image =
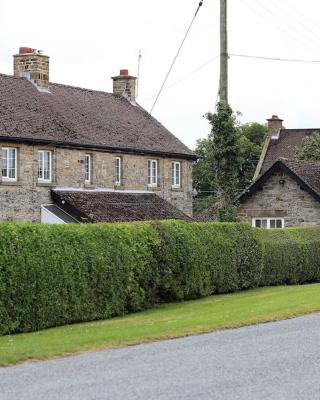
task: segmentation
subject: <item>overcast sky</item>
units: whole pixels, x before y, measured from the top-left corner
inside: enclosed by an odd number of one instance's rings
[[[12,56],[22,46],[40,49],[50,56],[50,81],[112,92],[111,76],[118,75],[120,68],[128,68],[131,74],[137,74],[138,51],[142,50],[139,102],[149,111],[153,101],[150,97],[157,93],[198,4],[199,0],[58,0],[54,1],[34,0],[0,0],[0,73],[12,74]],[[242,113],[242,122],[263,122],[274,113],[284,119],[286,128],[309,128],[320,127],[320,64],[294,63],[230,57],[230,104],[234,110]],[[213,111],[218,91],[219,69],[218,58],[185,79],[181,80],[219,54],[219,0],[204,0],[203,6],[168,82],[168,86],[175,85],[164,91],[153,114],[188,146],[194,148],[197,139],[206,137],[209,131],[208,122],[202,117],[206,112]],[[234,54],[245,54],[259,56],[320,60],[320,2],[316,0],[229,0],[229,53]]]

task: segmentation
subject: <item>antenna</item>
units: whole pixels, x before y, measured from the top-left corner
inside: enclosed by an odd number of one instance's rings
[[[136,98],[138,98],[139,92],[140,75],[140,67],[142,55],[141,49],[139,50],[138,61],[138,70],[137,75],[136,92]]]

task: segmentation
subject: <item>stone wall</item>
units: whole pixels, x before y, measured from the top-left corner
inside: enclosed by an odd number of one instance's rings
[[[296,226],[301,226],[320,225],[320,205],[310,194],[305,191],[291,178],[280,171],[271,176],[263,186],[261,190],[259,190],[243,204],[240,206],[239,219],[251,223],[252,217],[271,217],[284,218],[285,227]]]
[[[192,161],[166,158],[101,152],[28,145],[2,142],[1,147],[14,147],[18,149],[18,182],[8,182],[0,181],[0,197],[1,201],[0,214],[0,220],[11,220],[35,222],[40,222],[40,210],[41,204],[52,204],[50,193],[51,188],[60,187],[84,188],[89,189],[102,188],[130,190],[152,190],[190,216],[192,215]],[[37,177],[37,166],[38,150],[47,150],[51,150],[53,157],[53,170],[52,183],[39,183]],[[158,159],[158,186],[153,188],[148,187],[148,159]],[[171,161],[181,161],[181,177],[182,183],[181,188],[174,190],[171,186]],[[92,180],[91,184],[85,184],[84,154],[91,154],[92,160]],[[114,185],[115,167],[115,159],[118,155],[122,158],[122,183],[120,187]]]
[[[36,53],[30,54],[18,54],[14,56],[14,76],[20,77],[22,73],[30,73],[30,79],[34,81],[39,87],[48,87],[49,83],[49,58],[48,56]]]

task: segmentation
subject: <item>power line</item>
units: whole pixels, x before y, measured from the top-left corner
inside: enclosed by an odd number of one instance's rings
[[[248,58],[255,59],[268,60],[277,61],[290,62],[301,63],[320,64],[320,60],[316,60],[296,59],[288,58],[270,57],[260,56],[241,54],[231,54],[230,52],[229,56],[236,57]]]
[[[284,0],[289,7],[293,10],[300,16],[304,18],[316,28],[319,30],[320,30],[320,25],[318,24],[313,20],[295,7],[289,2],[286,0]]]
[[[252,7],[244,0],[240,0],[244,5],[261,18],[266,21],[280,31],[289,37],[297,42],[304,47],[309,49],[310,50],[314,53],[318,55],[320,55],[319,53],[315,52],[315,50],[299,39],[298,39],[293,35],[285,30],[281,27],[277,25],[272,21],[268,18],[267,18]]]
[[[174,82],[168,86],[164,87],[163,90],[164,91],[169,89],[173,87],[186,80],[198,72],[206,67],[218,58],[220,56],[216,56],[212,58],[205,63],[201,65],[194,70],[189,73],[183,77]],[[156,93],[155,95],[151,96],[140,102],[142,104],[155,97],[156,97]]]
[[[175,56],[172,62],[164,80],[153,104],[150,111],[151,115],[153,111],[158,100],[165,85],[177,59],[186,40],[197,16],[199,11],[203,4],[203,0],[201,0],[194,15],[190,24],[183,39]]]
[[[310,32],[311,35],[314,35],[320,38],[320,34],[311,29],[303,23],[291,13],[287,10],[281,7],[276,3],[275,4],[274,0],[269,0],[272,4],[284,14],[288,16],[304,29],[309,32]]]
[[[285,20],[283,20],[286,25],[296,33],[303,36],[306,40],[312,42],[314,46],[319,47],[319,43],[315,41],[304,33],[300,31],[297,31],[296,27],[291,24]],[[263,4],[259,1],[261,0],[255,0],[255,1],[262,9],[266,11],[274,17],[278,18],[278,14],[271,10]],[[268,0],[273,3],[275,7],[281,11],[284,11],[280,7],[275,4],[274,4],[272,0]]]

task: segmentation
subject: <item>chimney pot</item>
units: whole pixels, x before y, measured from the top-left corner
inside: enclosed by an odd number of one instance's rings
[[[129,73],[128,69],[121,69],[120,72],[120,76],[128,76],[129,74]]]
[[[27,47],[20,47],[19,50],[19,54],[27,54],[32,53],[35,51],[31,48]]]

